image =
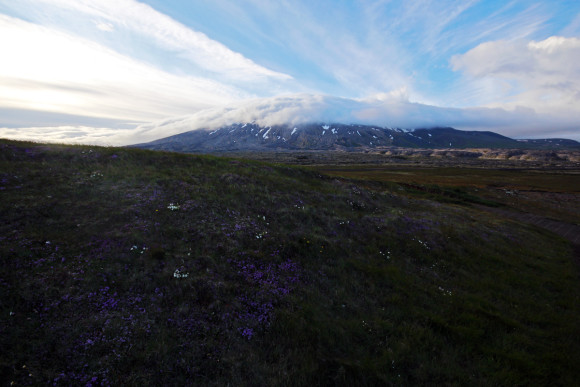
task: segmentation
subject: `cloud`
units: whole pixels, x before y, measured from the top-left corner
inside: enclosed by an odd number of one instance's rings
[[[152,41],[169,51],[173,51],[207,71],[217,73],[233,81],[249,82],[266,79],[274,79],[284,81],[292,79],[289,75],[273,71],[256,63],[200,32],[191,29],[147,5],[134,0],[37,0],[50,6],[59,7],[108,21],[99,23],[97,27],[111,32],[117,25],[139,34]]]
[[[53,143],[80,144],[108,146],[123,145],[122,139],[126,136],[129,137],[132,130],[124,130],[116,128],[81,126],[78,125],[72,126],[59,126],[16,128],[4,128],[0,127],[0,138],[7,138],[15,140],[28,141],[39,141]]]
[[[212,129],[238,122],[255,122],[260,125],[265,126],[318,122],[323,123],[365,124],[383,127],[412,129],[423,127],[449,126],[465,130],[492,130],[507,136],[517,138],[535,138],[558,137],[580,140],[577,117],[542,114],[528,108],[520,108],[509,110],[498,108],[446,108],[410,102],[399,89],[391,93],[378,95],[363,99],[352,99],[312,94],[296,94],[235,102],[225,107],[206,109],[190,115],[174,117],[140,125],[132,129],[117,129],[69,125],[57,127],[0,128],[0,137],[34,140],[40,138],[51,141],[108,145],[127,145],[146,142],[192,130],[205,129]]]
[[[29,132],[65,140],[68,133],[76,141],[109,141],[115,145],[147,141],[188,130],[238,121],[256,120],[265,125],[284,122],[328,121],[357,122],[389,127],[452,126],[462,129],[491,129],[514,137],[551,136],[560,133],[578,137],[579,107],[578,38],[548,37],[556,31],[567,37],[577,29],[578,20],[565,4],[513,1],[491,6],[480,1],[420,0],[398,4],[389,0],[370,2],[315,2],[280,0],[275,2],[222,0],[189,3],[185,9],[204,11],[181,19],[197,23],[206,35],[136,0],[22,0],[1,4],[2,11],[11,13],[13,17],[0,15],[0,51],[5,59],[0,61],[0,121],[1,133]],[[19,126],[14,114],[8,123],[1,111],[52,113],[55,121],[29,119],[26,113]],[[112,131],[116,122],[150,123],[131,130]],[[305,90],[311,94],[269,96]],[[349,98],[331,97],[320,93],[341,95]],[[158,7],[172,11],[170,4]],[[232,45],[232,50],[217,40]]]
[[[531,109],[519,108],[510,111],[499,108],[446,108],[410,102],[398,91],[388,94],[383,94],[364,99],[350,99],[322,95],[298,94],[239,102],[224,108],[215,108],[202,111],[192,115],[165,120],[139,126],[135,131],[133,137],[138,142],[144,142],[196,129],[211,129],[237,122],[255,122],[263,126],[282,124],[294,124],[314,122],[341,123],[348,124],[353,123],[373,125],[384,127],[412,129],[422,127],[449,126],[466,130],[494,130],[508,136],[520,138],[543,137],[554,137],[564,133],[569,138],[580,139],[580,134],[576,130],[579,121],[575,117],[540,114]],[[546,128],[550,128],[550,132],[546,133]]]
[[[513,1],[500,5],[474,0],[459,1],[453,0],[419,0],[402,2],[384,1],[335,2],[327,1],[310,2],[282,0],[271,2],[248,0],[236,11],[244,16],[232,22],[240,29],[265,30],[284,48],[283,57],[292,56],[291,63],[299,61],[300,65],[309,70],[300,74],[292,73],[299,80],[313,87],[319,92],[351,97],[359,97],[405,86],[415,101],[430,101],[441,104],[449,88],[449,82],[457,77],[448,67],[449,56],[458,52],[463,52],[484,41],[501,37],[509,39],[527,37],[541,29],[550,18],[550,11],[558,7],[542,4],[531,4]],[[236,8],[236,0],[215,0],[220,9]]]
[[[107,32],[112,32],[116,29],[114,27],[111,23],[101,22],[95,22],[95,25],[99,30]]]
[[[566,36],[576,36],[580,35],[580,13],[578,13],[572,21],[561,31],[561,35]]]
[[[37,127],[78,126],[120,128],[132,128],[136,126],[135,121],[130,121],[97,117],[88,117],[80,115],[66,114],[26,109],[13,109],[0,107],[0,127],[14,128],[25,127]]]
[[[188,113],[250,96],[248,94],[232,86],[205,78],[171,74],[122,55],[108,48],[91,41],[0,14],[0,51],[5,59],[0,61],[0,108],[37,110],[92,117],[100,117],[145,122],[168,116]]]
[[[488,106],[501,106],[505,107],[526,106],[545,113],[580,112],[580,43],[580,39],[554,36],[541,41],[494,41],[481,44],[462,55],[452,56],[451,63],[454,70],[461,71],[473,80],[487,83],[492,86],[488,89],[494,91]]]

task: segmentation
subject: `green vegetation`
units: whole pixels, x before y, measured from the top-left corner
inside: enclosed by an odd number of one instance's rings
[[[570,171],[562,170],[557,171],[525,168],[521,166],[514,168],[486,168],[436,167],[425,167],[417,166],[411,167],[386,165],[388,166],[355,166],[343,167],[324,166],[316,168],[328,174],[366,180],[422,184],[435,184],[443,186],[460,186],[482,188],[487,187],[508,188],[521,190],[562,191],[580,193],[580,177],[578,167]]]
[[[570,164],[560,168],[553,167],[541,168],[536,165],[532,168],[523,163],[516,162],[503,165],[486,165],[465,167],[456,161],[450,161],[451,166],[425,166],[422,161],[416,166],[386,165],[313,166],[309,168],[328,175],[351,179],[372,189],[377,189],[382,186],[386,188],[403,190],[410,195],[443,202],[468,205],[479,204],[491,207],[506,207],[525,213],[534,214],[555,220],[580,225],[580,203],[578,196],[580,192],[580,165]]]
[[[365,182],[331,177],[312,170],[245,160],[128,149],[53,145],[0,141],[0,380],[21,385],[393,385],[574,385],[580,378],[580,285],[570,243],[538,228],[497,218],[469,204],[491,204],[462,189]]]

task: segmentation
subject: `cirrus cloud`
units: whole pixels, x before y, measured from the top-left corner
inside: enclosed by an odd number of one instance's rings
[[[207,78],[174,75],[120,54],[95,42],[11,17],[0,14],[0,51],[7,60],[0,60],[0,108],[25,109],[81,115],[89,117],[103,117],[144,122],[171,115],[182,114],[230,102],[238,98],[248,97],[248,94],[233,87]]]
[[[37,2],[44,3],[52,7],[58,7],[107,21],[98,23],[97,27],[106,31],[113,31],[116,25],[134,32],[153,41],[167,50],[177,52],[181,55],[205,70],[213,73],[217,73],[231,80],[255,81],[260,79],[271,78],[282,80],[291,80],[291,76],[271,70],[258,64],[198,31],[193,30],[144,3],[133,0],[37,0]]]

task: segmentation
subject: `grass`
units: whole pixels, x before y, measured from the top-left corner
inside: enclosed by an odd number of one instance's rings
[[[330,177],[311,170],[245,160],[114,148],[51,145],[0,141],[0,265],[0,380],[26,385],[293,385],[572,385],[580,379],[580,316],[578,271],[568,242],[538,229],[494,217],[464,204],[476,199],[464,191],[445,188],[419,189],[392,183],[370,183]]]
[[[531,168],[521,163],[510,163],[486,166],[483,162],[479,167],[466,167],[451,160],[451,166],[426,166],[421,164],[413,166],[388,165],[378,166],[374,165],[366,166],[354,165],[346,166],[318,166],[309,168],[329,175],[356,180],[361,184],[373,189],[398,189],[414,196],[447,203],[462,204],[468,206],[475,204],[490,207],[506,207],[515,210],[574,224],[580,224],[580,207],[578,197],[580,190],[580,167],[571,164],[561,167],[550,166],[543,168],[536,166]]]
[[[580,179],[578,179],[578,168],[567,171],[563,169],[557,171],[523,167],[501,168],[430,167],[372,166],[365,167],[355,166],[343,167],[323,166],[316,168],[328,174],[367,180],[397,182],[411,184],[434,184],[455,187],[459,186],[479,188],[494,187],[521,190],[560,191],[563,187],[566,191],[580,193]]]

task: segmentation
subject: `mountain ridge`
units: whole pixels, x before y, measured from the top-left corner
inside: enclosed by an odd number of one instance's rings
[[[562,139],[537,139],[517,140],[489,131],[465,131],[447,127],[419,128],[410,130],[358,124],[320,123],[308,123],[310,124],[260,126],[254,122],[238,122],[211,130],[207,129],[196,129],[145,143],[131,145],[138,148],[184,152],[207,152],[254,151],[337,150],[350,151],[398,147],[435,149],[444,148],[455,149],[478,148],[524,149],[580,149],[580,143],[574,140]]]

